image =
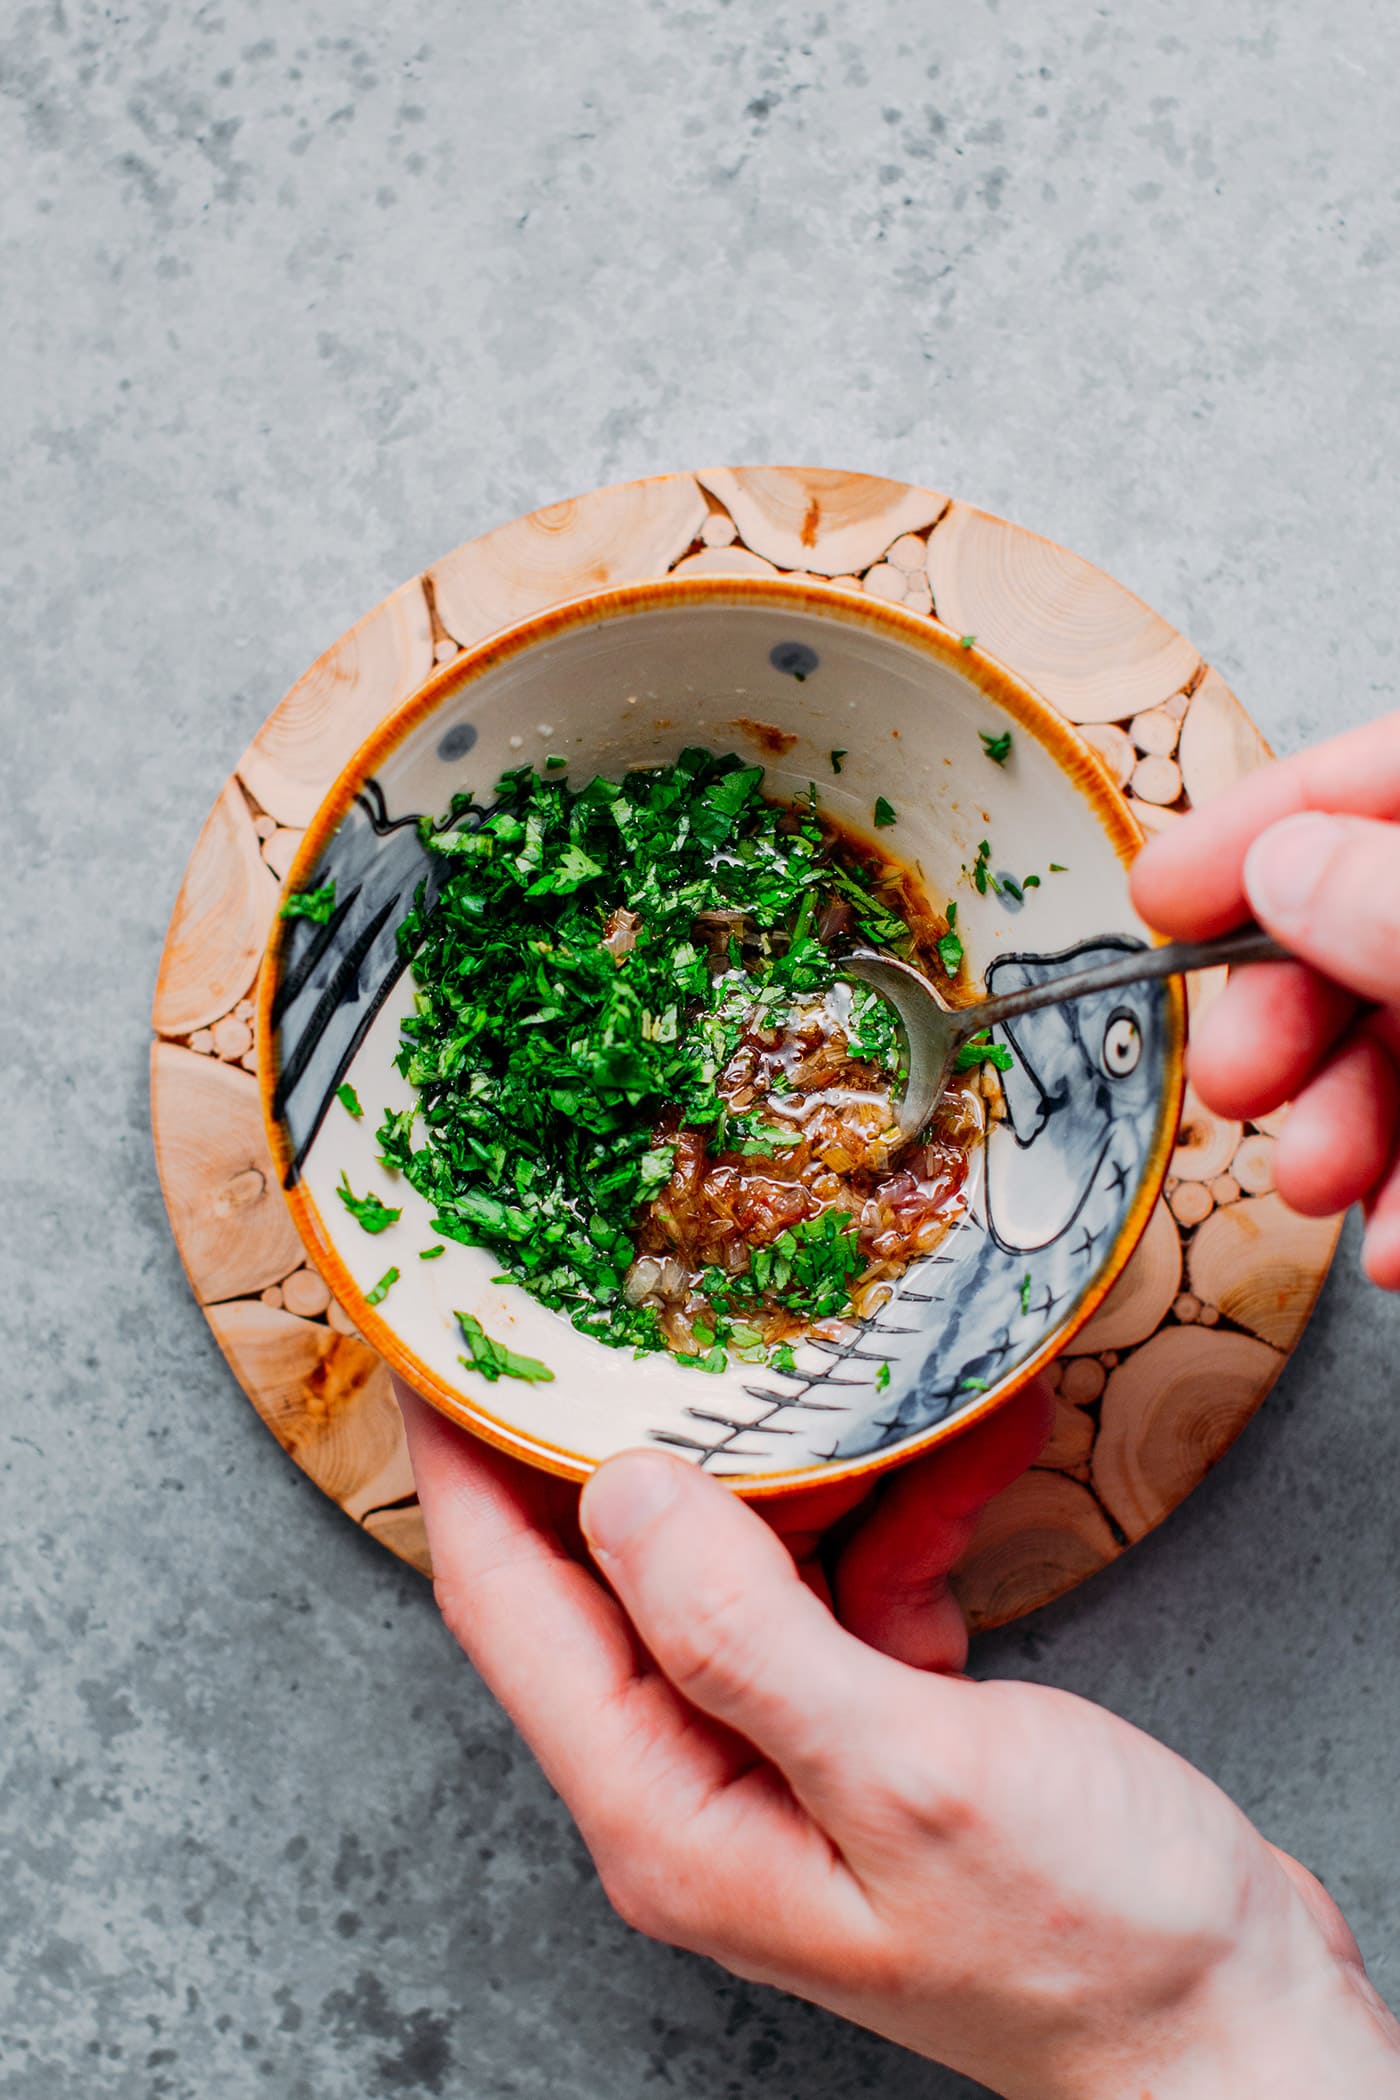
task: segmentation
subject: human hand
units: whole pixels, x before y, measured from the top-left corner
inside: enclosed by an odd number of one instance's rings
[[[1147,922],[1175,938],[1210,938],[1252,914],[1300,959],[1239,969],[1193,1030],[1189,1069],[1206,1106],[1230,1118],[1258,1116],[1295,1101],[1274,1153],[1275,1186],[1288,1205],[1308,1215],[1327,1215],[1360,1200],[1368,1212],[1364,1265],[1373,1282],[1400,1290],[1400,717],[1399,712],[1259,772],[1158,835],[1140,854],[1131,876],[1134,901]]]
[[[1184,2100],[1268,2091],[1277,2100],[1374,2100],[1400,2094],[1400,2033],[1370,1988],[1344,1921],[1311,1877],[1268,1845],[1210,1782],[1128,1725],[1071,1696],[1035,1686],[961,1680],[894,1660],[840,1625],[757,1514],[689,1464],[653,1451],[613,1459],[577,1491],[513,1465],[401,1393],[444,1618],[518,1725],[577,1821],[615,1906],[637,1928],[810,1999],[1020,2100]],[[940,1586],[974,1519],[967,1498],[997,1475],[996,1436],[1005,1437],[1013,1471],[1043,1429],[1043,1397],[1033,1392],[891,1484],[833,1569],[835,1597],[895,1649],[920,1644],[919,1597]],[[956,1667],[964,1640],[944,1605],[923,1627],[921,1660]],[[609,1591],[580,1559],[580,1518]]]

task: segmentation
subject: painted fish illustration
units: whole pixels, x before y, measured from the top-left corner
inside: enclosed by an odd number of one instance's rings
[[[793,1467],[866,1455],[933,1427],[1013,1369],[1074,1308],[1130,1208],[1153,1141],[1168,1041],[1166,990],[1149,983],[1026,1015],[1001,1029],[1015,1061],[1002,1078],[1008,1116],[988,1132],[982,1181],[969,1215],[930,1258],[911,1267],[886,1305],[847,1344],[806,1343],[797,1357],[803,1378],[746,1387],[753,1411],[733,1409],[726,1429],[715,1423],[708,1439],[664,1424],[652,1432],[660,1441],[694,1449],[699,1462],[720,1474]],[[985,973],[989,996],[1092,966],[1144,944],[1125,936],[1104,935],[1058,954],[1001,956]],[[888,1385],[875,1383],[887,1363]]]

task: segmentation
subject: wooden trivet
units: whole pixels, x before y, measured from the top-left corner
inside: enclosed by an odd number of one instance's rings
[[[596,588],[683,573],[798,573],[900,602],[979,642],[1059,708],[1103,754],[1143,824],[1154,831],[1263,762],[1268,749],[1237,701],[1181,634],[1102,571],[1037,535],[929,489],[825,469],[728,468],[617,485],[534,513],[467,543],[389,596],[319,658],[261,727],[214,806],[192,854],[168,931],[153,1009],[152,1116],[161,1184],[190,1284],[240,1384],[287,1453],[345,1512],[398,1555],[428,1573],[426,1540],[386,1367],[357,1334],[303,1255],[265,1150],[255,1078],[252,1021],[255,978],[293,850],[328,785],[368,732],[440,663],[522,617]],[[1111,1295],[1055,1368],[1059,1414],[1043,1459],[991,1505],[957,1577],[974,1628],[997,1626],[1062,1594],[1149,1532],[1192,1490],[1241,1433],[1296,1344],[1335,1251],[1339,1224],[1294,1217],[1271,1191],[1271,1154],[1284,1111],[1251,1125],[1213,1117],[1188,1093],[1172,1174],[1139,1249]],[[1220,989],[1213,972],[1189,986],[1194,1012]]]

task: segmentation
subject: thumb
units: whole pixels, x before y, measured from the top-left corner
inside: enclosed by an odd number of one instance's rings
[[[1262,833],[1248,849],[1243,870],[1245,893],[1259,921],[1297,956],[1334,981],[1367,998],[1387,1004],[1400,1000],[1400,826],[1366,818],[1306,812],[1289,816]]]
[[[630,1452],[605,1462],[584,1487],[579,1514],[587,1542],[661,1671],[694,1706],[738,1732],[782,1770],[806,1800],[840,1791],[838,1778],[904,1672],[845,1633],[800,1578],[789,1553],[763,1520],[726,1489],[687,1462],[654,1452]]]

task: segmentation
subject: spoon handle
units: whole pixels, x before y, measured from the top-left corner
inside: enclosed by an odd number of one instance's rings
[[[970,1034],[997,1022],[1107,989],[1219,966],[1291,959],[1290,952],[1252,922],[1210,941],[1175,943],[1133,951],[1105,965],[986,1000],[962,1011]]]

